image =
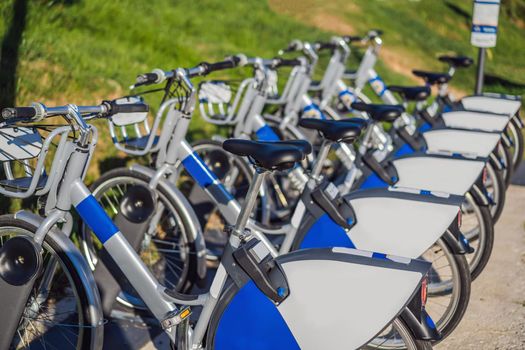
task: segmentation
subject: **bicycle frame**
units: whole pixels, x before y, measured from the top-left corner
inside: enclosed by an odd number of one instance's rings
[[[55,172],[53,178],[61,178],[60,185],[52,188],[48,195],[45,219],[22,211],[16,214],[16,218],[35,224],[38,228],[34,238],[35,242],[42,242],[47,233],[56,235],[56,224],[66,223],[66,234],[70,234],[72,219],[70,213],[72,206],[101,242],[106,250],[133,286],[154,316],[161,323],[173,317],[178,310],[177,305],[201,305],[203,309],[192,336],[192,342],[187,349],[197,348],[202,342],[213,311],[228,277],[222,263],[213,280],[210,292],[201,295],[191,300],[181,300],[167,294],[164,287],[154,277],[82,181],[92,155],[96,138],[96,127],[84,125],[79,138],[84,142],[65,140],[65,148],[69,150],[69,154],[61,153],[60,157],[65,156],[59,162],[65,165],[59,171]],[[177,328],[175,324],[165,330],[171,340],[175,342]],[[73,259],[79,268],[91,276],[84,260]],[[72,120],[82,120],[82,116],[75,109],[70,109],[69,116]],[[206,181],[212,173],[205,175],[200,169],[195,172],[201,181]],[[185,162],[190,169],[199,164],[190,157]],[[237,217],[243,217],[247,220],[249,213],[243,214],[240,207],[236,206]],[[264,173],[254,180],[254,188],[260,185],[264,177]],[[240,241],[233,235],[230,243],[232,248],[236,248]],[[89,292],[95,286],[92,277],[87,283]],[[92,297],[94,307],[98,309],[100,304],[98,298]],[[91,142],[87,141],[88,135],[92,135]],[[252,192],[254,198],[257,191]]]

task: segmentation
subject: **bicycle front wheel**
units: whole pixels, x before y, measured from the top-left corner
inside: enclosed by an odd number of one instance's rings
[[[53,240],[52,235],[47,235],[42,245],[42,256],[43,266],[31,292],[14,338],[11,343],[10,349],[97,349],[101,342],[95,340],[96,324],[90,311],[88,292],[84,289],[79,272],[57,242]],[[0,246],[4,245],[10,238],[18,236],[33,237],[37,228],[23,221],[17,220],[11,215],[0,216]],[[9,317],[9,315],[2,315],[2,317]]]

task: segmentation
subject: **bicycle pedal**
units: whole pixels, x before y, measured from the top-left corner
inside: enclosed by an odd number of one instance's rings
[[[189,316],[192,314],[191,310],[189,306],[187,306],[179,310],[175,311],[174,311],[168,314],[168,315],[165,319],[161,321],[161,325],[164,330],[171,328],[178,325],[184,321],[189,320]]]

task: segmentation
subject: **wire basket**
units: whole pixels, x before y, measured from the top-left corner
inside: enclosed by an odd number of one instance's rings
[[[21,126],[4,125],[0,129],[0,160],[2,171],[0,171],[0,194],[10,197],[19,198],[27,198],[33,195],[43,195],[49,192],[53,183],[50,179],[60,171],[60,167],[64,167],[63,160],[67,159],[68,139],[72,131],[72,126],[43,125]],[[49,154],[52,161],[46,159]]]
[[[208,122],[217,125],[234,125],[248,112],[253,90],[249,89],[250,85],[255,83],[254,77],[242,80],[211,80],[201,82],[198,87],[199,109],[202,117]]]
[[[170,110],[183,110],[185,106],[189,101],[190,91],[186,88],[180,82],[169,80],[164,88],[145,91],[139,93],[133,96],[127,96],[114,101],[118,104],[144,102],[144,95],[161,91],[163,94],[160,107],[154,116],[150,117],[148,112],[117,114],[108,119],[110,133],[112,141],[117,149],[133,156],[141,156],[159,151],[162,145],[166,144],[171,136],[170,132],[166,129],[172,130],[177,122],[170,119]]]

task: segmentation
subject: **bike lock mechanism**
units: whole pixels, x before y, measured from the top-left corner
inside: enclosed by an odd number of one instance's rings
[[[155,199],[153,194],[148,187],[140,185],[134,185],[127,190],[122,199],[119,206],[119,211],[114,219],[114,223],[135,251],[139,251],[144,236],[143,233],[147,231],[149,224],[149,220],[155,209]],[[100,292],[103,311],[106,316],[109,316],[116,298],[121,290],[121,286],[126,280],[119,267],[115,263],[107,251],[103,248],[99,254],[100,260],[96,266],[94,276]]]
[[[288,283],[285,274],[281,267],[274,259],[264,244],[256,238],[252,238],[251,240],[243,244],[233,252],[234,259],[241,268],[251,279],[262,292],[276,304],[280,303],[286,299],[290,293]]]

